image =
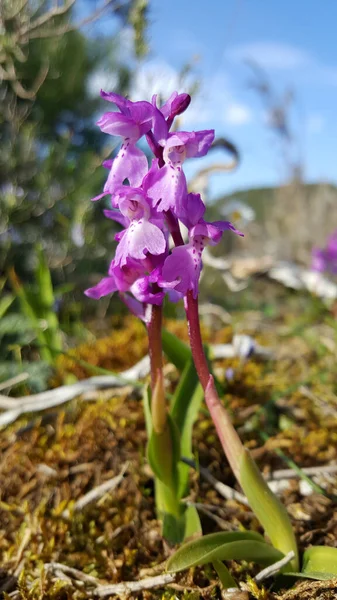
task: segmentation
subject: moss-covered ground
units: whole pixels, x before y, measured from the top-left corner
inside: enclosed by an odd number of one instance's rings
[[[140,390],[129,386],[118,390],[105,390],[41,413],[26,415],[0,432],[0,589],[4,598],[35,600],[39,599],[62,600],[94,597],[94,583],[49,568],[48,564],[58,562],[95,578],[102,584],[136,580],[160,573],[171,550],[163,540],[155,513],[152,476],[145,459],[146,438]],[[317,467],[337,463],[337,329],[333,313],[309,299],[292,295],[287,303],[276,309],[232,311],[232,323],[225,325],[216,320],[204,327],[205,338],[212,343],[230,343],[234,333],[246,333],[274,352],[271,361],[252,358],[217,360],[213,366],[218,378],[224,382],[226,391],[224,398],[241,437],[265,474],[289,467],[289,458],[300,467]],[[311,544],[337,546],[337,474],[324,477],[318,471],[315,490],[310,490],[310,483],[303,484],[303,473],[287,479],[281,496],[289,511],[301,551]],[[85,366],[85,361],[105,369],[120,370],[131,366],[146,353],[146,337],[142,326],[132,317],[122,322],[115,319],[106,325],[112,329],[108,336],[73,350],[74,361],[69,356],[59,359],[51,385],[59,385],[66,374],[82,378],[93,374]],[[242,528],[259,529],[259,524],[247,507],[234,500],[225,500],[194,470],[191,474],[191,501],[206,505],[200,514],[204,532]],[[252,579],[259,567],[232,561],[227,565],[247,592],[246,598],[292,600],[314,598],[325,600],[337,598],[337,582],[316,582],[303,580],[291,589],[277,589],[271,579],[258,586]],[[193,600],[222,597],[213,568],[198,568],[177,576],[176,581],[161,588],[133,593],[130,597],[151,600],[156,598]],[[194,433],[194,449],[199,462],[221,481],[236,487],[207,412],[203,406]],[[114,490],[79,510],[75,510],[76,501],[93,488],[119,474],[124,467],[126,474]],[[170,364],[164,369],[170,388],[174,388],[179,375]],[[168,328],[186,338],[184,322],[168,321]]]

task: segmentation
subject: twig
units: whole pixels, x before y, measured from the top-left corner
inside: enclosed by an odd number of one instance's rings
[[[258,573],[254,578],[256,582],[260,582],[267,578],[272,576],[279,572],[281,569],[283,567],[291,561],[295,556],[294,550],[290,552],[278,561],[267,567]]]
[[[312,476],[316,476],[328,474],[333,474],[337,473],[337,465],[323,465],[315,467],[302,467],[301,471],[307,475]],[[273,480],[290,479],[299,478],[301,475],[297,472],[291,469],[281,469],[268,473],[265,477],[268,481]]]
[[[106,494],[114,490],[121,482],[128,467],[129,463],[125,463],[122,468],[121,472],[116,476],[106,481],[94,488],[77,500],[74,506],[74,512],[81,511],[87,505],[95,502],[101,498]],[[66,510],[61,514],[65,517],[69,518],[69,512],[70,511]]]
[[[249,506],[247,499],[244,495],[216,479],[210,472],[207,468],[201,466],[196,464],[193,460],[182,456],[181,461],[194,469],[199,471],[203,478],[210,483],[219,494],[223,497],[228,500],[234,499],[243,504]]]
[[[16,385],[25,381],[29,378],[29,373],[25,372],[20,374],[19,374],[1,383],[0,384],[0,391],[10,388]]]
[[[222,530],[227,531],[232,530],[231,524],[224,519],[214,514],[213,510],[220,507],[210,507],[210,505],[205,505],[202,503],[195,503],[189,501],[185,503],[189,506],[192,506],[196,508],[198,512],[200,512],[204,514],[212,520],[216,522],[217,524]],[[212,508],[212,510],[209,509]]]
[[[212,358],[215,359],[242,357],[246,358],[251,355],[264,359],[270,360],[274,357],[274,353],[272,349],[257,344],[252,337],[244,334],[235,334],[231,344],[221,344],[211,345]]]
[[[207,247],[204,249],[203,256],[203,264],[208,265],[220,270],[230,270],[232,266],[232,261],[228,259],[218,258],[220,257],[214,257],[209,251]]]
[[[131,368],[116,375],[106,376],[95,376],[78,382],[74,384],[61,386],[57,388],[36,394],[17,398],[10,398],[6,396],[0,395],[0,408],[7,409],[4,413],[0,415],[0,426],[4,426],[13,422],[22,414],[30,412],[36,412],[63,404],[88,391],[102,388],[117,387],[126,383],[131,383],[135,386],[139,385],[137,380],[146,376],[149,371],[149,357],[147,356]]]
[[[244,280],[245,281],[240,281],[235,278],[230,272],[225,271],[222,275],[222,278],[225,283],[231,292],[237,293],[238,292],[243,290],[247,288],[248,282]]]
[[[204,303],[199,306],[199,313],[203,316],[207,317],[211,315],[211,316],[215,316],[219,318],[223,323],[227,324],[232,322],[232,317],[224,308],[219,305],[210,303]]]
[[[60,16],[67,13],[75,2],[75,0],[68,0],[61,6],[56,6],[55,8],[51,9],[44,14],[37,18],[33,21],[28,23],[27,26],[22,28],[19,32],[19,36],[23,37],[26,35],[31,33],[32,31],[41,27],[56,17]]]
[[[67,574],[73,578],[86,583],[96,586],[96,587],[100,585],[99,580],[96,578],[87,574],[86,574],[79,570],[57,562],[52,562],[50,563],[44,563],[44,567],[47,571],[51,571],[55,573],[57,571]]]
[[[174,582],[175,578],[175,574],[164,574],[157,576],[148,578],[138,581],[123,582],[110,585],[99,585],[94,591],[94,595],[101,598],[106,596],[115,595],[125,595],[147,589],[152,589],[156,587],[163,587],[163,586]]]

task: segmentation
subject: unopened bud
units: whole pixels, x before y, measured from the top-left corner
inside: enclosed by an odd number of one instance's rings
[[[180,114],[182,114],[188,107],[191,101],[191,98],[189,94],[183,93],[181,94],[180,94],[173,100],[171,109],[171,113],[170,117],[173,118]]]

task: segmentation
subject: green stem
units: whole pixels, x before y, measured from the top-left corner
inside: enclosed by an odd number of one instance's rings
[[[151,317],[147,326],[149,345],[150,366],[151,372],[151,385],[152,393],[154,393],[157,377],[162,371],[163,362],[162,355],[162,306],[151,305]]]

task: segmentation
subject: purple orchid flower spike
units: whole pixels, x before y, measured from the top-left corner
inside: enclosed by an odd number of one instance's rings
[[[196,132],[178,132],[168,135],[163,148],[163,154],[164,166],[159,168],[158,162],[154,161],[149,172],[143,182],[148,194],[154,201],[158,210],[165,211],[172,210],[179,212],[183,201],[187,194],[187,185],[185,176],[181,166],[187,158],[204,156],[208,151],[214,139],[214,130],[205,130]]]
[[[123,138],[122,145],[117,155],[112,161],[105,161],[105,166],[110,166],[110,172],[103,192],[114,193],[115,189],[127,178],[131,186],[138,187],[141,183],[148,169],[148,163],[145,154],[136,146],[136,142],[144,135],[152,129],[157,140],[165,141],[168,129],[164,118],[160,111],[149,102],[133,102],[115,93],[108,93],[101,91],[101,96],[107,100],[116,104],[120,112],[105,112],[97,123],[103,132]]]

